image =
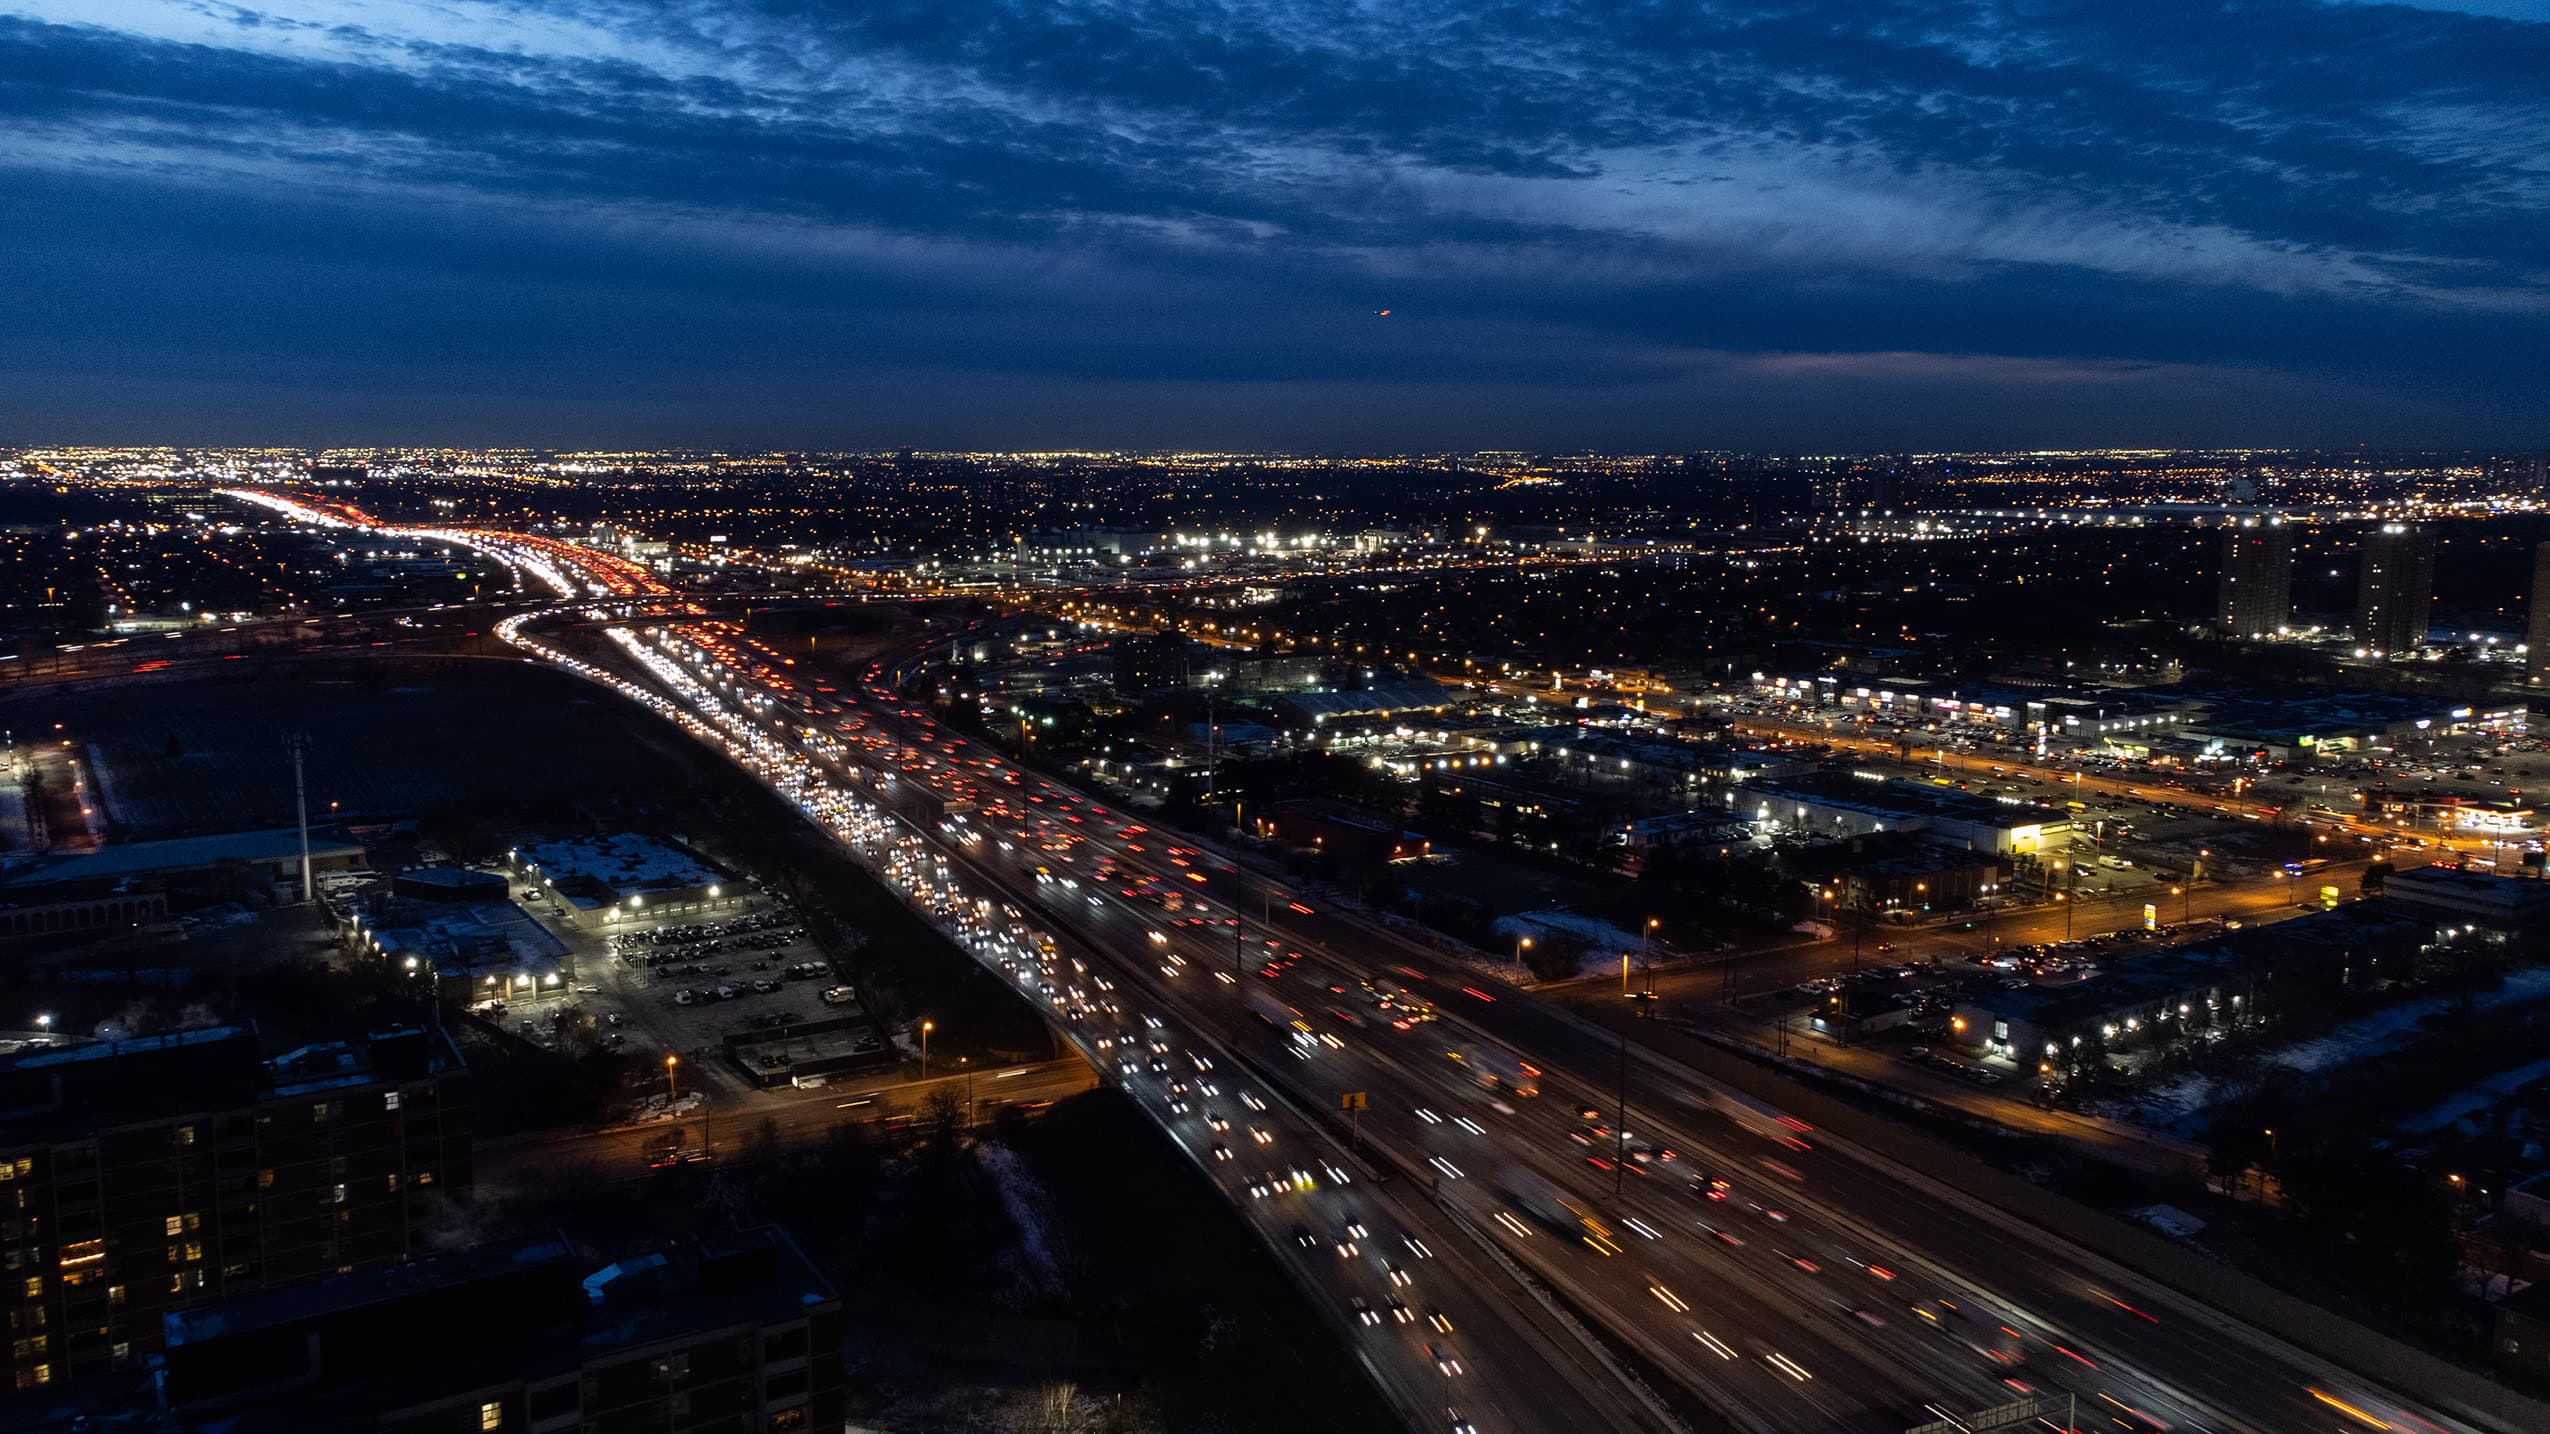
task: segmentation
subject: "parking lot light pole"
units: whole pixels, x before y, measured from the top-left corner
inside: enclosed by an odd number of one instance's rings
[[[677,1077],[678,1056],[668,1052],[664,1058],[664,1065],[666,1070],[668,1086],[668,1103],[678,1100]]]

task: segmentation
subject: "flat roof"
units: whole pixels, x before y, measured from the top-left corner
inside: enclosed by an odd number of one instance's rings
[[[279,829],[110,845],[93,852],[46,855],[0,871],[0,888],[209,868],[227,861],[298,861],[301,839],[297,828]],[[363,848],[340,835],[313,831],[309,842],[314,859],[363,855]]]
[[[522,844],[513,850],[517,860],[536,868],[552,884],[581,876],[617,893],[638,893],[699,887],[727,881],[727,875],[685,851],[652,837],[634,833],[617,833],[605,836],[568,838]]]
[[[1995,797],[1903,779],[1872,781],[1852,776],[1814,775],[1799,778],[1758,781],[1744,788],[1738,802],[1759,798],[1765,801],[1787,800],[1903,818],[1941,818],[2007,829],[2042,825],[2069,819],[2065,812],[2034,804],[2005,802]]]
[[[2396,908],[2385,909],[2377,903],[2361,903],[2269,925],[2220,935],[2193,944],[2131,958],[2090,978],[2060,985],[2035,985],[1964,999],[1960,1003],[2005,1018],[2027,1019],[2045,1027],[2092,1020],[2107,1012],[2161,1000],[2250,971],[2279,958],[2345,949],[2350,942],[2371,937],[2406,934],[2424,925]]]

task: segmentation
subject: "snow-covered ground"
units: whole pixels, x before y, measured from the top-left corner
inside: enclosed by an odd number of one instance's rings
[[[1029,1292],[1049,1296],[1063,1293],[1066,1282],[1050,1242],[1050,1200],[1043,1185],[1010,1148],[988,1140],[973,1147],[979,1163],[991,1174],[999,1188],[1005,1209],[1018,1232],[1018,1249],[1024,1268],[1018,1272],[1021,1283]]]
[[[2424,1034],[2428,1022],[2457,1008],[2454,997],[2436,996],[2403,1003],[2344,1024],[2326,1036],[2297,1043],[2266,1053],[2261,1060],[2307,1075],[2322,1075],[2407,1046]],[[2195,1135],[2205,1111],[2218,1099],[2214,1078],[2192,1073],[2158,1085],[2136,1097],[2126,1115],[2136,1123],[2182,1135]],[[2479,1011],[2550,997],[2550,968],[2530,968],[2512,973],[2498,989],[2478,996],[2471,1004]],[[2448,1123],[2467,1111],[2458,1111],[2437,1123]]]
[[[2525,1085],[2550,1074],[2550,1059],[2543,1059],[2491,1077],[2461,1090],[2425,1110],[2397,1122],[2400,1130],[2414,1134],[2422,1134],[2445,1128],[2466,1117],[2480,1113],[2511,1095]]]
[[[1579,961],[1577,975],[1586,976],[1617,972],[1622,954],[1640,950],[1641,938],[1602,920],[1566,911],[1553,909],[1531,911],[1497,919],[1495,930],[1507,944],[1528,936],[1537,943],[1555,933],[1586,942],[1586,949]]]

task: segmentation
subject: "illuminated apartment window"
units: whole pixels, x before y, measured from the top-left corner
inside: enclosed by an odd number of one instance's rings
[[[108,1286],[108,1297],[110,1308],[119,1307],[125,1303],[126,1297],[126,1286],[118,1284]]]
[[[104,1245],[102,1239],[90,1239],[71,1242],[62,1248],[60,1263],[65,1268],[98,1262],[104,1258]]]
[[[179,1235],[183,1227],[181,1216],[172,1215],[165,1218],[164,1223],[164,1234],[171,1236]]]
[[[180,1146],[190,1146],[195,1143],[196,1135],[195,1128],[191,1125],[180,1127],[177,1133]]]
[[[29,1299],[36,1299],[42,1296],[44,1288],[44,1282],[41,1276],[33,1276],[26,1279],[24,1283],[24,1296]]]
[[[384,1093],[385,1109],[389,1111],[398,1111],[401,1106],[401,1092],[393,1090]]]
[[[481,1404],[479,1412],[479,1427],[482,1432],[500,1430],[503,1426],[503,1407],[501,1401],[488,1401]]]

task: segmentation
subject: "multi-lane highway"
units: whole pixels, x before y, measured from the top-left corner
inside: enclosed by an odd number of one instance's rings
[[[813,721],[820,698],[779,674],[787,662],[730,627],[691,617],[685,603],[615,560],[592,563],[552,540],[476,532],[474,544],[560,593],[569,630],[546,637],[528,614],[508,620],[501,633],[536,656],[605,685],[716,747],[802,809],[981,961],[1014,981],[1094,1065],[1109,1073],[1227,1195],[1345,1339],[1358,1362],[1410,1428],[1440,1430],[1671,1429],[1683,1422],[1549,1293],[1518,1277],[1502,1251],[1411,1185],[1337,1140],[1297,1098],[1145,981],[1147,969],[995,895],[996,885],[960,885],[954,875],[965,854],[932,843],[875,799],[883,772],[847,762],[842,721],[828,733]],[[359,513],[276,504],[310,521],[363,523]],[[641,611],[663,620],[597,632],[587,622]]]
[[[2030,1396],[2051,1396],[2045,1427],[2247,1431],[2464,1430],[2487,1424],[2376,1386],[1634,1048],[1471,967],[1269,882],[1234,883],[1202,845],[1062,788],[948,731],[881,667],[857,682],[816,682],[730,625],[664,616],[663,593],[615,559],[589,565],[571,545],[478,533],[471,539],[597,612],[630,614],[629,623],[573,646],[518,618],[504,632],[536,654],[606,683],[715,744],[835,833],[976,956],[1015,981],[1220,1184],[1342,1326],[1379,1385],[1418,1427],[1652,1427],[1667,1417],[1545,1291],[1740,1429],[1884,1431]]]

